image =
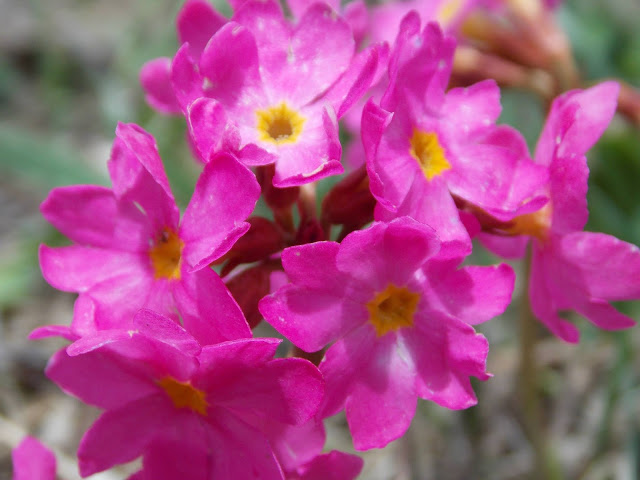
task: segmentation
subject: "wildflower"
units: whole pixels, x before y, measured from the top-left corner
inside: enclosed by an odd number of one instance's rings
[[[513,273],[509,266],[456,268],[460,260],[446,260],[436,256],[441,244],[432,228],[402,216],[388,224],[376,223],[368,229],[350,234],[341,243],[319,242],[285,249],[282,255],[283,266],[291,283],[261,301],[259,307],[266,320],[298,347],[308,352],[315,352],[332,343],[320,367],[327,383],[326,397],[320,413],[322,417],[332,415],[344,408],[356,449],[381,447],[405,433],[415,412],[417,397],[431,400],[443,406],[454,409],[467,408],[477,402],[469,380],[470,375],[486,380],[485,363],[488,347],[487,340],[471,327],[501,313],[509,303],[513,286]]]
[[[443,243],[443,254],[454,257],[467,255],[471,250],[470,238],[459,217],[456,202],[458,198],[478,206],[497,218],[506,219],[538,209],[547,199],[532,195],[547,178],[546,169],[530,161],[524,162],[510,145],[522,141],[519,133],[510,127],[493,125],[501,111],[498,86],[491,80],[484,81],[465,89],[455,88],[445,93],[451,69],[452,56],[455,43],[451,37],[444,36],[436,24],[428,24],[421,34],[418,16],[414,13],[405,17],[390,62],[390,83],[378,106],[371,101],[365,106],[362,123],[362,136],[366,154],[371,190],[379,203],[375,219],[388,220],[397,216],[410,216],[435,228]],[[527,174],[516,175],[525,165]]]
[[[244,478],[283,479],[282,474],[267,435],[261,428],[265,420],[293,425],[306,423],[315,415],[323,394],[323,382],[320,372],[309,361],[297,358],[273,359],[279,339],[241,339],[202,347],[188,332],[174,322],[151,311],[142,310],[135,316],[131,330],[106,330],[85,336],[51,358],[46,370],[47,375],[64,390],[87,403],[106,410],[83,436],[78,451],[80,474],[86,476],[134,459],[142,454],[146,455],[145,469],[174,464],[168,472],[193,471],[191,478]]]
[[[609,302],[640,298],[640,251],[637,247],[606,234],[582,231],[588,219],[587,195],[589,173],[585,154],[603,133],[615,112],[619,85],[614,82],[605,82],[586,90],[573,90],[558,97],[553,104],[536,148],[535,162],[549,167],[550,178],[543,191],[549,198],[549,203],[539,211],[518,217],[494,230],[501,237],[496,240],[484,233],[482,240],[499,253],[507,249],[507,253],[522,254],[526,241],[530,239],[533,245],[529,294],[533,312],[553,333],[565,341],[574,343],[579,341],[579,332],[575,325],[560,316],[560,312],[570,310],[578,312],[600,328],[611,330],[629,328],[636,322],[617,311]],[[511,249],[505,234],[513,236],[516,247]]]
[[[216,273],[209,268],[210,263],[227,252],[250,225],[244,221],[252,211],[259,195],[259,187],[252,173],[229,155],[219,154],[203,170],[182,220],[169,186],[153,137],[135,125],[119,124],[109,164],[113,189],[93,185],[55,188],[41,206],[42,215],[75,243],[71,246],[55,248],[40,246],[40,263],[45,279],[58,289],[80,293],[71,329],[81,335],[100,329],[126,328],[136,310],[145,307],[184,322],[185,327],[203,344],[251,336],[241,311]]]

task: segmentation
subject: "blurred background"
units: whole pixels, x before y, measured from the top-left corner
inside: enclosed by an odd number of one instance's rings
[[[41,279],[37,258],[38,244],[62,245],[66,240],[42,219],[37,208],[53,186],[88,183],[108,185],[106,165],[117,121],[139,123],[156,137],[177,201],[186,206],[199,170],[185,144],[183,119],[159,116],[145,104],[137,73],[144,62],[158,56],[172,56],[176,49],[174,18],[181,4],[180,0],[0,0],[0,479],[11,478],[10,450],[27,433],[37,436],[59,453],[60,479],[78,479],[73,461],[79,438],[99,412],[63,395],[42,373],[50,354],[65,344],[54,339],[34,342],[25,339],[32,329],[43,324],[69,324],[75,295],[55,291]],[[579,346],[566,345],[539,328],[535,353],[540,369],[541,409],[547,444],[554,455],[553,479],[640,479],[640,328],[614,333],[598,331],[583,319],[576,319],[583,336]],[[517,321],[521,285],[507,314],[479,328],[490,341],[489,368],[495,378],[474,384],[479,398],[478,407],[455,413],[421,400],[409,433],[383,450],[364,452],[365,468],[360,478],[380,480],[473,479],[511,480],[532,478],[536,460],[523,425],[523,410],[517,388],[519,353]],[[566,0],[555,16],[569,38],[584,83],[615,77],[640,88],[640,3],[636,0]],[[590,153],[589,230],[606,232],[640,245],[640,130],[618,115],[601,141]],[[523,90],[504,89],[502,122],[519,127],[533,148],[544,119],[546,109],[536,96]],[[343,417],[330,420],[327,449],[352,450]],[[627,314],[640,319],[638,302],[619,305]],[[93,478],[123,479],[131,469],[126,468]],[[476,253],[472,263],[496,262],[486,253]],[[218,0],[223,13],[231,11]]]

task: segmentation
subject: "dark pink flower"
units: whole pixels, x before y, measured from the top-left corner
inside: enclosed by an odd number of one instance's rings
[[[405,17],[389,63],[389,85],[378,106],[371,101],[365,107],[362,120],[362,137],[367,159],[371,190],[379,203],[375,219],[388,220],[397,216],[408,216],[434,227],[443,243],[443,254],[454,257],[467,255],[471,250],[470,238],[458,214],[456,199],[468,202],[503,220],[539,209],[546,199],[532,196],[547,179],[547,170],[521,155],[526,149],[513,148],[513,144],[525,142],[513,128],[494,125],[500,113],[499,89],[491,79],[465,88],[454,88],[445,93],[449,77],[455,41],[450,37],[444,36],[436,24],[428,24],[421,33],[419,19],[415,12]]]
[[[260,310],[268,322],[297,346],[308,352],[318,351],[333,342],[320,366],[327,383],[327,393],[320,416],[332,415],[344,408],[356,449],[381,447],[404,434],[414,415],[417,397],[428,399],[448,408],[467,408],[477,402],[468,377],[489,378],[484,367],[489,344],[471,327],[503,312],[511,298],[514,276],[510,266],[456,268],[460,260],[445,260],[435,256],[441,244],[431,228],[403,216],[388,224],[376,223],[369,229],[352,233],[340,243],[320,242],[288,248],[282,254],[283,265],[291,283],[261,301]]]
[[[209,268],[210,263],[227,252],[249,227],[245,220],[254,208],[260,189],[252,173],[229,155],[217,155],[205,168],[197,182],[193,196],[182,218],[173,198],[153,137],[137,126],[121,124],[117,129],[109,167],[114,189],[89,185],[55,188],[41,207],[42,215],[75,243],[71,246],[55,248],[41,246],[40,263],[45,279],[58,289],[80,293],[71,329],[79,336],[99,329],[126,328],[138,308],[149,308],[175,319],[181,319],[187,329],[203,344],[251,336],[250,332],[239,308],[217,274]]]
[[[47,375],[65,391],[105,411],[82,438],[78,452],[80,473],[86,476],[145,455],[145,469],[163,474],[151,478],[179,478],[177,472],[191,472],[190,478],[240,478],[283,479],[282,473],[263,425],[265,421],[296,425],[307,423],[315,414],[323,395],[323,382],[319,370],[306,360],[296,358],[273,359],[279,339],[241,339],[203,347],[184,329],[170,320],[150,311],[142,310],[135,316],[131,330],[106,330],[87,335],[53,357],[46,369]]]

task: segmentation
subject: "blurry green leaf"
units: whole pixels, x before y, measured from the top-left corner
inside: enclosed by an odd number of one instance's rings
[[[97,172],[88,167],[85,162],[81,161],[80,157],[67,146],[63,145],[60,141],[45,137],[4,125],[0,125],[0,171],[5,175],[14,175],[23,179],[29,183],[41,186],[44,190],[63,185],[78,184],[104,184],[106,180]]]

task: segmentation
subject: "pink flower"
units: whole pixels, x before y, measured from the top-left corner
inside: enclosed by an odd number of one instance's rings
[[[521,157],[522,149],[512,148],[515,143],[525,144],[519,133],[510,127],[493,125],[501,112],[498,86],[491,80],[484,81],[465,89],[455,88],[445,93],[449,77],[455,43],[453,38],[444,36],[436,24],[428,24],[421,34],[419,19],[415,12],[405,17],[389,63],[389,86],[378,106],[371,101],[365,106],[362,122],[362,138],[366,153],[371,190],[379,203],[375,219],[383,220],[406,215],[434,227],[443,243],[443,254],[454,257],[467,255],[471,250],[470,238],[459,217],[456,205],[458,199],[471,203],[501,220],[538,210],[547,199],[532,196],[547,179],[547,169]]]
[[[615,112],[619,86],[614,82],[606,82],[583,91],[576,90],[565,93],[554,101],[536,149],[535,161],[550,168],[550,180],[542,192],[550,197],[549,203],[540,211],[519,217],[503,226],[507,234],[516,235],[511,244],[503,237],[497,239],[484,235],[483,239],[494,251],[521,254],[528,238],[533,240],[533,250],[529,294],[533,312],[553,333],[565,341],[574,343],[579,341],[579,331],[572,323],[560,317],[559,311],[575,310],[600,328],[611,330],[629,328],[636,322],[617,311],[609,302],[640,298],[640,250],[636,246],[621,241],[609,235],[582,231],[588,219],[587,192],[588,169],[585,154],[603,133]]]
[[[283,479],[282,473],[266,433],[261,429],[264,421],[298,425],[309,421],[315,414],[323,395],[323,382],[319,370],[306,360],[297,358],[273,359],[279,339],[241,339],[203,347],[184,329],[170,320],[150,311],[141,310],[135,317],[131,330],[108,330],[85,336],[51,358],[46,374],[65,391],[90,404],[106,410],[86,433],[81,441],[78,452],[80,473],[86,476],[145,455],[145,469],[165,472],[156,478],[180,478],[176,472],[192,472],[191,478],[238,478]]]
[[[56,476],[56,460],[54,454],[40,442],[36,439],[32,437],[25,437],[16,448],[12,449],[13,473],[13,480],[55,480]]]
[[[177,54],[172,65],[173,84],[188,121],[189,131],[197,150],[206,161],[212,150],[227,149],[237,152],[238,157],[248,165],[275,164],[274,186],[283,187],[305,184],[343,171],[340,161],[341,152],[337,121],[364,93],[370,84],[376,69],[378,48],[370,48],[355,56],[355,44],[350,26],[325,4],[317,3],[308,8],[295,26],[289,24],[275,0],[244,2],[231,20],[214,34],[197,62],[184,45]],[[221,124],[230,124],[229,131],[221,137],[217,133]],[[213,131],[216,140],[210,140]]]
[[[197,60],[200,56],[210,38],[227,20],[214,9],[209,2],[202,0],[187,0],[178,13],[176,23],[178,40],[180,45],[188,43],[191,56]],[[142,66],[140,73],[140,82],[145,92],[145,98],[152,107],[162,113],[169,114],[178,114],[182,112],[171,82],[171,65],[172,59],[165,57],[160,57],[149,61]]]
[[[179,314],[186,328],[203,344],[252,336],[242,313],[219,277],[207,266],[227,252],[250,225],[244,221],[252,211],[259,195],[259,187],[252,173],[229,155],[218,155],[206,166],[196,185],[194,193],[181,222],[153,137],[134,124],[120,124],[117,129],[109,167],[114,189],[89,185],[55,188],[41,207],[42,215],[75,243],[71,246],[55,248],[41,246],[40,263],[45,279],[57,289],[79,293],[71,329],[80,336],[101,329],[125,328],[139,308],[150,308],[176,320]]]
[[[322,417],[332,415],[344,408],[356,449],[381,447],[404,434],[414,415],[417,397],[431,400],[443,406],[454,409],[467,408],[477,402],[468,377],[489,378],[484,368],[489,345],[483,336],[476,334],[472,326],[503,312],[511,298],[514,276],[510,266],[456,268],[460,260],[445,260],[435,256],[441,244],[431,228],[403,216],[388,224],[376,223],[369,229],[349,234],[342,243],[320,242],[288,248],[282,254],[283,267],[291,282],[260,302],[260,310],[268,322],[297,346],[308,352],[317,351],[333,342],[320,366],[327,383],[327,393],[320,413]]]
[[[325,454],[319,455],[303,466],[299,468],[297,472],[288,474],[286,480],[354,480],[363,468],[363,461],[360,457],[335,450]]]

